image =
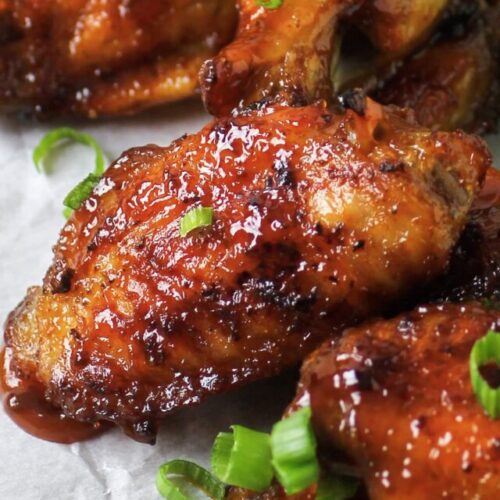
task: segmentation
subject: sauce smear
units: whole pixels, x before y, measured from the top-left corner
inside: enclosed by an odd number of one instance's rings
[[[65,417],[63,413],[46,401],[43,395],[43,389],[39,384],[31,383],[18,379],[10,368],[10,355],[8,348],[0,351],[0,393],[2,397],[4,410],[15,423],[26,432],[34,436],[45,440],[65,444],[69,444],[89,439],[98,435],[108,426],[102,423],[90,424],[81,422]]]

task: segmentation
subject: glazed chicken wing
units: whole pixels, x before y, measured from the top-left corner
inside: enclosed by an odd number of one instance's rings
[[[196,403],[208,395],[259,378],[269,376],[297,363],[325,337],[372,314],[393,309],[415,286],[424,284],[444,271],[490,159],[482,140],[459,133],[433,133],[414,125],[403,113],[381,107],[368,100],[362,115],[350,110],[336,115],[322,103],[306,107],[271,107],[216,121],[195,135],[180,139],[167,148],[151,146],[130,150],[114,163],[86,202],[65,225],[55,249],[55,258],[42,287],[32,287],[23,303],[10,315],[5,333],[7,380],[37,383],[46,398],[67,416],[83,421],[110,420],[122,426],[138,440],[153,441],[158,418],[179,406]],[[197,206],[213,207],[214,225],[179,236],[179,220]]]
[[[398,351],[403,348],[401,334],[406,335],[408,331],[418,331],[420,336],[438,335],[443,330],[439,325],[451,319],[445,330],[452,328],[452,316],[455,311],[458,316],[466,311],[465,315],[475,322],[477,310],[481,312],[481,308],[476,306],[465,311],[449,304],[451,302],[469,302],[480,299],[484,306],[498,310],[498,301],[500,288],[500,173],[490,168],[481,192],[474,202],[469,222],[454,250],[450,266],[445,276],[440,277],[435,283],[425,289],[423,296],[415,298],[416,302],[424,303],[430,299],[446,305],[434,306],[428,310],[422,308],[418,311],[389,322],[381,321],[357,328],[353,334],[355,342],[338,340],[327,343],[307,360],[304,367],[302,381],[296,400],[304,404],[311,403],[308,387],[315,386],[317,374],[321,373],[321,378],[341,376],[343,369],[336,364],[327,365],[335,356],[339,357],[368,332],[368,344],[372,350],[356,360],[357,364],[363,368],[356,383],[360,384],[367,367],[376,366],[381,370],[388,366],[388,373],[383,375],[384,379],[391,377],[394,373],[379,354],[381,336],[387,348],[392,341],[392,335],[396,344],[391,345]],[[359,477],[360,471],[357,465],[359,458],[350,452],[346,455],[345,450],[335,441],[337,433],[347,434],[347,430],[336,429],[334,433],[328,432],[322,437],[320,455],[324,472],[336,474],[341,470]],[[279,484],[275,482],[266,492],[258,494],[238,488],[233,488],[229,496],[230,500],[271,500],[288,498]],[[425,454],[420,453],[408,463],[421,474],[414,480],[421,481],[428,472],[426,468],[430,459]],[[409,351],[398,365],[398,385],[403,386],[408,382],[404,366],[412,367],[413,354]],[[321,409],[327,404],[329,410],[341,405],[341,396],[330,387],[325,390]],[[316,486],[312,486],[305,491],[292,497],[297,500],[311,500],[315,498]],[[421,489],[416,489],[415,498],[438,498],[438,483],[424,497]],[[464,490],[466,498],[496,498],[495,488],[488,489],[492,494],[475,497],[473,493],[478,493],[473,487],[472,491]],[[440,405],[433,402],[431,398],[422,398],[422,406],[427,405],[423,414],[433,413],[433,408]],[[495,461],[488,460],[496,475],[500,474],[500,455],[496,452]],[[474,456],[463,446],[463,439],[452,452],[457,456],[461,449],[466,458]],[[390,498],[412,498],[398,488],[392,490]],[[359,488],[355,498],[364,500],[367,496],[365,486]],[[364,440],[348,444],[357,455]],[[496,331],[500,326],[500,315],[496,312],[488,311],[496,321]],[[396,328],[394,324],[403,325],[407,318],[412,318],[413,322],[408,324],[409,329]],[[375,399],[392,383],[390,379],[388,384],[378,387],[378,395],[369,395]],[[443,427],[446,423],[446,415],[439,408],[440,415],[439,425]],[[435,458],[439,463],[439,467],[448,467],[442,455]],[[458,473],[457,477],[461,477],[463,473],[473,469],[474,465],[471,460],[470,465]],[[432,477],[438,480],[439,472],[433,467]],[[343,409],[335,418],[340,418],[348,413]],[[469,482],[474,486],[478,475],[474,475]],[[379,448],[386,446],[389,455],[389,444],[378,443]],[[447,370],[450,366],[449,360],[445,360],[443,365]],[[408,349],[423,351],[419,346],[412,346]],[[424,461],[423,467],[417,465],[415,459]],[[370,441],[370,454],[373,450],[376,443]],[[447,497],[460,498],[460,495],[447,494]],[[494,428],[494,422],[488,422],[489,429]],[[394,459],[400,458],[401,446]],[[289,410],[297,409],[299,405],[293,404]],[[428,440],[427,450],[433,444],[432,440]],[[358,352],[353,349],[350,355],[354,357]],[[419,388],[425,392],[425,386],[422,382]],[[478,403],[472,405],[481,413]],[[438,327],[434,326],[435,319],[439,319]],[[475,326],[474,335],[481,332]],[[443,385],[439,385],[435,391],[443,389]],[[443,486],[448,480],[448,476],[443,479]],[[436,387],[436,382],[431,382],[430,386]],[[387,425],[392,425],[393,420],[388,420]],[[412,339],[423,344],[424,340]],[[448,349],[452,356],[455,349]],[[468,418],[464,425],[471,425]],[[479,420],[488,420],[479,415]],[[374,466],[379,467],[378,462],[373,462]],[[417,390],[413,389],[414,395],[418,395]],[[457,380],[458,387],[463,380]],[[411,305],[407,305],[406,309],[411,310]],[[425,363],[421,371],[427,369]],[[354,394],[358,386],[352,388]],[[436,347],[431,347],[432,351],[436,351]],[[407,393],[401,392],[401,398]],[[441,430],[440,435],[448,431]],[[368,404],[375,406],[371,400]],[[368,414],[370,409],[363,410]],[[340,442],[346,441],[344,436]],[[434,332],[428,331],[434,327]],[[422,356],[429,356],[427,352]]]
[[[496,32],[499,21],[500,4],[482,10],[478,9],[468,16],[462,13],[449,17],[438,32],[438,40],[405,60],[395,71],[391,71],[388,79],[380,75],[378,85],[370,94],[379,102],[398,106],[415,110],[417,120],[423,125],[430,128],[450,130],[461,128],[482,132],[490,130],[494,125],[500,109],[500,68],[498,54],[500,47],[500,38]],[[365,75],[365,81],[370,81]]]
[[[500,330],[500,313],[472,303],[461,306],[448,304],[436,307],[423,307],[388,321],[375,321],[347,331],[344,336],[326,343],[305,361],[297,396],[290,412],[303,405],[311,405],[313,422],[325,468],[340,452],[353,461],[365,483],[369,498],[373,500],[397,499],[414,500],[443,498],[493,500],[500,497],[500,423],[486,415],[473,392],[470,380],[469,359],[473,344],[491,329]],[[271,500],[286,497],[281,489],[276,486],[258,498]],[[254,494],[235,489],[230,496],[232,500],[257,498]],[[313,487],[296,498],[315,498]]]
[[[236,23],[236,12],[233,0],[111,0],[104,2],[96,0],[1,0],[0,5],[0,108],[5,109],[22,110],[39,113],[76,113],[91,117],[105,115],[129,113],[151,106],[193,95],[198,84],[197,75],[202,62],[231,39]]]
[[[332,56],[339,44],[339,24],[356,23],[384,53],[386,58],[393,59],[407,53],[426,37],[435,25],[448,4],[448,0],[430,0],[410,1],[390,0],[382,2],[358,0],[320,0],[313,2],[302,0],[287,0],[277,9],[265,9],[252,0],[240,0],[240,23],[236,39],[211,60],[206,62],[201,72],[201,81],[205,102],[209,111],[216,116],[222,116],[242,104],[247,104],[278,95],[290,102],[301,100],[311,101],[320,98],[331,98],[331,70]]]

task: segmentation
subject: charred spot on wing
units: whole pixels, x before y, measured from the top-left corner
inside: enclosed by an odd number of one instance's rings
[[[404,171],[407,166],[404,162],[400,161],[396,161],[386,160],[380,164],[379,169],[381,172],[386,173],[391,173],[400,171]]]
[[[277,175],[277,185],[280,187],[293,187],[295,184],[295,179],[294,172],[290,168],[289,161],[285,158],[281,158],[274,161],[273,167]]]
[[[65,267],[61,269],[57,269],[58,267],[58,263],[56,263],[56,273],[52,275],[49,281],[48,287],[50,292],[55,294],[62,293],[68,293],[71,289],[72,282],[75,272],[72,268]]]
[[[356,88],[354,89],[350,89],[342,93],[338,98],[340,103],[344,109],[350,109],[354,111],[361,116],[365,116],[366,110],[366,93],[362,89]]]
[[[232,116],[241,116],[243,117],[251,115],[252,113],[261,111],[267,108],[272,104],[276,102],[276,98],[272,96],[266,96],[258,100],[247,104],[242,101],[238,107],[232,111]]]
[[[309,100],[303,90],[300,90],[294,89],[291,93],[289,100],[289,105],[292,107],[303,107],[309,104]]]
[[[154,445],[156,441],[157,428],[157,424],[153,420],[149,419],[145,419],[143,420],[137,421],[129,424],[123,425],[124,430],[127,435],[133,439],[137,441],[142,443]]]
[[[369,391],[374,389],[374,385],[371,368],[365,368],[359,369],[354,370],[357,383],[359,389],[363,391]]]
[[[97,249],[97,242],[94,240],[92,240],[87,246],[87,250],[88,252],[92,252]]]
[[[362,250],[365,246],[365,240],[360,239],[355,242],[354,241],[353,247],[353,251],[357,251]]]

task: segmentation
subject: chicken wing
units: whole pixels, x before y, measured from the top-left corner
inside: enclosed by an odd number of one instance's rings
[[[370,315],[393,309],[411,290],[444,271],[491,157],[481,139],[458,133],[432,133],[407,121],[405,114],[367,102],[362,115],[350,110],[336,115],[322,103],[306,107],[272,107],[213,122],[197,134],[177,140],[168,149],[152,146],[127,151],[108,171],[91,196],[65,225],[55,249],[55,258],[42,287],[32,287],[23,303],[11,314],[5,331],[7,380],[33,381],[42,385],[44,396],[67,416],[83,421],[110,420],[122,426],[138,440],[153,441],[158,418],[176,408],[200,401],[209,394],[277,373],[298,362],[327,336]],[[179,219],[196,206],[214,207],[214,226],[180,237]]]
[[[416,298],[417,303],[438,302],[453,302],[477,300],[500,300],[500,171],[490,169],[481,192],[474,202],[467,225],[453,253],[447,273],[423,291],[421,295]]]
[[[494,26],[499,20],[498,13],[500,6],[496,5],[469,17],[458,16],[456,21],[452,18],[447,20],[442,29],[452,34],[441,32],[440,39],[404,61],[388,79],[380,75],[378,87],[370,94],[378,101],[385,104],[393,104],[415,110],[417,120],[423,125],[431,128],[451,130],[458,128],[464,128],[480,132],[491,131],[496,121],[500,108],[500,68],[498,62],[498,51],[500,47],[500,39],[494,31]]]
[[[500,172],[491,169],[487,175],[483,189],[475,201],[469,223],[453,253],[450,268],[444,277],[440,277],[420,298],[416,297],[416,302],[424,303],[430,300],[446,303],[438,308],[443,317],[452,315],[450,301],[469,301],[479,299],[487,307],[494,307],[498,312],[498,302],[500,291]],[[346,456],[339,446],[332,444],[333,437],[326,435],[321,443],[322,447],[321,453],[325,470],[331,469],[338,470],[341,463],[343,469],[357,472],[352,461],[353,455]],[[316,383],[314,378],[317,373],[315,363],[323,363],[322,359],[332,359],[332,351],[339,353],[344,347],[338,348],[340,340],[323,346],[319,352],[313,354],[314,361],[307,360],[303,378],[307,383],[301,385],[296,401],[300,401],[307,392],[308,385]],[[258,495],[252,492],[238,488],[233,488],[229,496],[230,500],[269,500],[286,498],[285,493],[277,482],[269,490]],[[420,322],[424,323],[424,331],[422,335],[427,335],[425,327],[435,315],[432,309],[426,312],[421,308],[422,318],[416,313],[411,313],[413,317],[418,316],[416,326]],[[315,498],[315,485],[292,498],[299,500],[311,500]],[[340,404],[340,399],[328,388],[324,399],[331,398],[330,405]],[[390,332],[391,326],[379,321],[374,328],[378,339],[377,331]],[[438,498],[436,491],[422,497],[422,491],[416,490],[416,498]],[[359,364],[369,366],[372,358],[366,356],[358,360]],[[372,325],[369,325],[369,343],[378,349],[372,334]],[[396,498],[413,498],[405,496],[400,490],[394,490],[391,494]],[[361,487],[356,498],[366,498],[366,491]],[[434,405],[426,401],[426,412],[433,412]],[[395,341],[401,343],[401,336],[393,327],[393,335],[396,334]],[[355,335],[359,338],[364,335],[364,329],[359,327]],[[406,356],[401,363],[402,368],[406,362],[411,368],[412,362]],[[334,376],[338,369],[332,365],[327,371]],[[405,373],[401,367],[401,385],[405,383]],[[391,337],[384,332],[384,342],[390,343]],[[478,479],[475,475],[471,480],[472,485]],[[497,459],[495,466],[497,472],[500,465]],[[380,386],[378,391],[383,393],[385,386]],[[474,498],[474,494],[470,491],[467,497]],[[407,310],[411,310],[411,305],[406,305]],[[450,366],[446,361],[446,369]],[[455,498],[454,494],[447,497]],[[487,495],[479,498],[489,498]],[[303,403],[311,400],[305,399]]]
[[[93,0],[40,1],[30,0],[2,0],[0,4],[0,108],[10,110],[22,110],[39,113],[75,113],[90,117],[134,112],[143,108],[191,96],[198,85],[197,75],[202,62],[232,38],[237,19],[234,0],[111,0],[104,2]]]
[[[278,95],[289,102],[310,102],[319,98],[332,98],[331,73],[332,55],[339,46],[339,24],[356,23],[359,28],[365,31],[377,48],[383,52],[385,59],[393,60],[406,54],[429,35],[450,2],[446,0],[430,0],[410,1],[388,0],[381,2],[358,0],[321,0],[314,2],[299,0],[286,0],[279,9],[265,9],[252,0],[240,0],[240,24],[236,39],[211,60],[204,64],[201,74],[201,83],[205,102],[209,111],[216,116],[223,116],[239,105],[244,105]]]
[[[500,423],[487,416],[472,391],[469,370],[469,357],[473,344],[491,329],[500,329],[500,312],[494,309],[487,310],[473,303],[466,305],[447,305],[435,307],[423,307],[389,321],[372,322],[346,332],[345,336],[325,344],[307,360],[303,368],[296,405],[311,403],[314,425],[324,452],[339,450],[347,454],[359,468],[371,499],[473,498],[494,500],[500,496]]]

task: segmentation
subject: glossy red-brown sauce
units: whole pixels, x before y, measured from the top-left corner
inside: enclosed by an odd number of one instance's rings
[[[21,380],[10,370],[8,352],[3,348],[0,352],[0,366],[2,367],[0,375],[0,392],[3,397],[3,407],[11,419],[21,428],[28,433],[39,438],[49,441],[68,444],[89,439],[101,433],[109,426],[105,423],[89,424],[69,419],[59,410],[49,404],[43,396],[43,389],[36,382]],[[483,189],[472,207],[477,210],[483,210],[500,204],[500,173],[492,170],[488,174]]]
[[[473,204],[473,210],[485,210],[500,205],[500,171],[492,169],[488,172],[483,188]]]
[[[0,352],[0,364],[2,368],[0,376],[0,393],[3,403],[3,407],[8,416],[24,431],[34,436],[48,441],[66,444],[87,440],[101,433],[108,426],[101,423],[89,424],[66,418],[62,412],[51,405],[44,399],[42,388],[36,383],[19,379],[10,369],[9,353],[3,348]]]

